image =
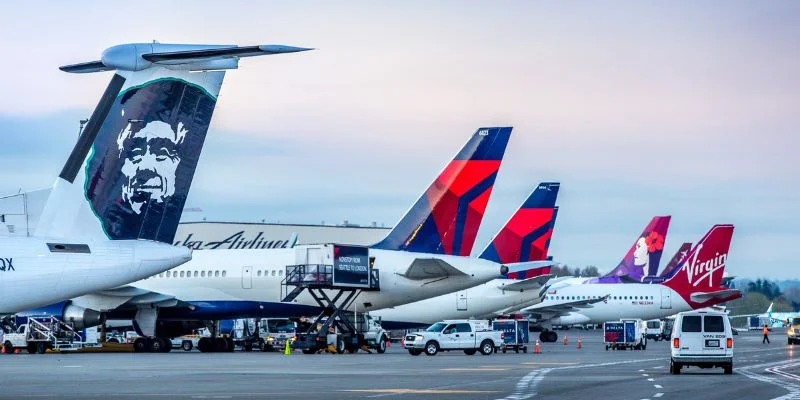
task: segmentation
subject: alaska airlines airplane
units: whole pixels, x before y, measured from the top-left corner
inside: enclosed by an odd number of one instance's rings
[[[666,317],[677,313],[711,306],[741,297],[740,291],[722,286],[723,275],[734,227],[730,225],[715,225],[694,247],[681,262],[674,275],[662,283],[621,283],[615,284],[599,283],[583,278],[573,278],[557,282],[548,287],[543,301],[536,305],[522,309],[521,313],[531,315],[544,330],[540,335],[540,341],[549,342],[557,341],[557,334],[551,330],[553,325],[594,324],[625,318],[654,319]]]
[[[478,286],[416,302],[370,312],[373,317],[380,317],[382,326],[386,329],[405,329],[429,325],[445,319],[463,319],[473,317],[494,316],[498,310],[509,309],[516,310],[540,299],[539,292],[545,282],[552,277],[547,255],[557,213],[556,199],[561,184],[553,182],[540,183],[492,240],[479,258],[501,263],[541,262],[541,266],[517,273],[511,273]]]
[[[766,311],[761,314],[745,314],[732,316],[728,317],[732,319],[739,318],[757,317],[761,320],[769,321],[769,325],[771,326],[783,327],[790,324],[790,320],[796,318],[800,317],[800,313],[796,312],[773,312],[773,307],[774,303],[771,303]]]
[[[509,128],[479,128],[384,240],[368,249],[373,268],[380,272],[380,291],[360,293],[354,307],[361,312],[404,304],[479,285],[512,270],[525,269],[526,264],[506,266],[498,262],[461,256],[470,253],[511,133]],[[282,286],[287,266],[297,265],[303,247],[286,249],[221,250],[195,252],[192,262],[133,284],[80,297],[31,313],[63,315],[72,307],[97,311],[86,317],[69,320],[79,328],[100,323],[99,312],[105,313],[109,319],[133,319],[135,328],[146,338],[136,347],[138,351],[158,351],[168,349],[164,340],[207,325],[207,321],[241,318],[315,315],[320,309],[307,291],[290,302],[281,302],[286,294]],[[230,347],[215,339],[214,349],[223,350]]]
[[[99,61],[60,67],[63,71],[75,73],[116,71],[64,166],[49,195],[33,237],[0,237],[0,314],[9,314],[84,294],[118,286],[167,270],[192,259],[190,250],[169,245],[175,232],[216,101],[225,70],[237,67],[239,58],[244,57],[301,51],[305,49],[282,46],[258,46],[174,45],[152,43],[120,45],[106,49]],[[82,315],[82,310],[73,307],[71,316]]]

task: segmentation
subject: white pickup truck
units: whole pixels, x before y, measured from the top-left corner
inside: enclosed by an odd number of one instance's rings
[[[439,351],[462,350],[468,355],[472,355],[479,351],[484,355],[489,355],[503,345],[503,332],[491,330],[488,321],[478,320],[446,320],[432,325],[424,331],[407,334],[404,338],[404,346],[410,354],[415,356],[424,353],[429,356],[436,355]]]

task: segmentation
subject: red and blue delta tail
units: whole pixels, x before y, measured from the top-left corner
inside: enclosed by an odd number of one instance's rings
[[[479,257],[493,262],[506,264],[546,260],[557,213],[556,201],[560,185],[556,182],[544,182],[539,184],[522,205],[506,223]],[[548,266],[525,271],[510,273],[507,277],[513,279],[526,279],[532,274],[550,273]]]
[[[656,216],[650,222],[636,240],[618,266],[607,274],[600,278],[593,279],[598,282],[615,283],[621,278],[632,279],[630,280],[641,281],[646,276],[655,276],[657,273],[668,229],[671,216]]]
[[[388,235],[380,242],[371,247],[378,249],[397,250],[424,253],[469,256],[487,205],[512,131],[511,127],[479,128],[455,157],[445,168]]]

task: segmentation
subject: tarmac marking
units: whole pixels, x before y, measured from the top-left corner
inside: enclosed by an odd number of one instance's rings
[[[61,367],[65,368],[81,368],[84,366],[78,365],[66,365]]]
[[[654,378],[648,378],[647,381],[652,382],[654,381]]]
[[[781,387],[789,392],[783,396],[777,397],[773,400],[778,400],[800,399],[800,376],[789,373],[781,370],[787,368],[800,366],[800,363],[790,359],[778,362],[767,363],[747,366],[739,368],[737,372],[750,378],[758,381],[773,384]],[[796,382],[788,382],[779,378],[752,371],[754,369],[763,369],[764,372],[768,372],[775,375],[795,381]]]
[[[576,365],[557,367],[538,369],[534,370],[520,379],[516,385],[513,393],[500,400],[522,400],[531,398],[537,394],[536,389],[541,381],[543,380],[545,375],[551,371],[598,367],[620,365],[644,362],[649,362],[663,360],[660,358],[646,359],[625,361],[602,363],[594,364]]]
[[[470,394],[493,393],[498,393],[498,391],[461,390],[459,389],[351,389],[349,390],[340,390],[344,392],[380,393],[403,394]]]
[[[664,387],[661,385],[655,384],[654,387],[658,389],[662,389]]]
[[[481,368],[448,368],[440,369],[443,371],[506,371],[510,369],[510,368],[485,367],[484,367],[479,367]]]
[[[661,392],[654,394],[653,398],[654,397],[655,398],[659,398],[663,396],[663,393],[659,393]]]
[[[648,374],[644,373],[641,375],[645,377],[650,376]]]
[[[520,364],[523,365],[562,365],[569,366],[576,365],[579,363],[573,362],[524,362]]]

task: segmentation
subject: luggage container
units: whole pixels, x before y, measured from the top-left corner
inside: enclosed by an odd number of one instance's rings
[[[503,342],[501,349],[504,354],[508,349],[512,349],[518,353],[521,349],[523,353],[527,353],[527,346],[529,339],[529,320],[503,319],[500,319],[492,321],[492,329],[496,331],[500,331],[504,333]]]
[[[645,350],[647,339],[643,332],[647,329],[643,320],[622,320],[620,321],[611,321],[603,323],[604,337],[604,343],[607,350],[611,349],[620,350],[630,349],[631,350]]]

